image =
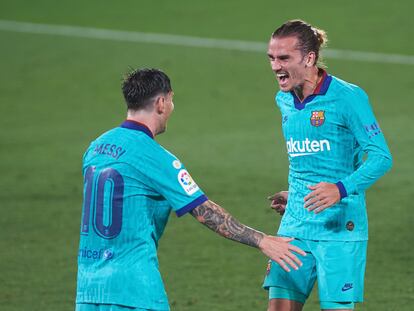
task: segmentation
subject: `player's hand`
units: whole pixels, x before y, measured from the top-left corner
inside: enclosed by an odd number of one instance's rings
[[[264,254],[271,259],[279,264],[285,271],[290,272],[289,266],[296,270],[303,264],[293,252],[295,252],[301,255],[306,256],[305,252],[299,248],[289,243],[293,240],[293,238],[277,237],[266,235],[265,234],[259,245],[259,247]]]
[[[312,192],[305,196],[304,201],[304,207],[308,209],[308,211],[314,211],[315,215],[330,207],[340,201],[340,193],[338,188],[335,184],[323,182],[308,187]]]
[[[282,192],[278,192],[273,195],[268,197],[267,199],[271,201],[270,206],[273,209],[278,213],[281,215],[283,215],[284,214],[287,203],[288,197],[288,191],[280,191]]]

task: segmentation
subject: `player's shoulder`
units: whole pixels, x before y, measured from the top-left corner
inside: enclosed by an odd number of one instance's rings
[[[91,141],[85,153],[85,155],[92,149],[94,149],[96,145],[98,145],[104,141],[109,135],[110,137],[114,129],[111,129],[104,132]]]
[[[291,93],[289,92],[285,92],[280,90],[276,93],[275,98],[276,105],[280,108],[281,108],[290,104],[293,104],[293,98]]]
[[[127,153],[129,158],[131,158],[130,161],[134,163],[140,164],[140,166],[150,163],[159,163],[163,161],[173,161],[177,159],[174,154],[173,154],[164,147],[153,138],[146,133],[142,131],[138,131],[124,128],[118,128],[118,132],[123,132],[119,136],[119,142],[124,141],[128,149]]]
[[[332,76],[331,89],[332,93],[342,98],[346,98],[348,97],[353,99],[358,98],[363,98],[363,99],[367,98],[367,93],[359,86],[341,79],[335,76]]]
[[[158,143],[154,141],[154,139],[143,132],[120,127],[115,127],[103,133],[91,142],[85,153],[84,158],[89,156],[93,157],[97,155],[109,155],[118,160],[121,158],[114,155],[122,154],[122,159],[131,158],[139,160],[144,152],[148,153],[155,152],[159,149]]]

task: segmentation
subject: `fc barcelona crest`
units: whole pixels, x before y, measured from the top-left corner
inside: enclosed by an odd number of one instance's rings
[[[270,260],[268,260],[268,263],[266,269],[266,275],[268,275],[270,273],[272,261]]]
[[[325,111],[312,111],[311,118],[310,117],[311,125],[317,127],[323,125],[325,120]]]

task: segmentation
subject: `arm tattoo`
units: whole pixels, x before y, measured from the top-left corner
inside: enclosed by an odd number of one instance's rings
[[[213,202],[208,200],[194,209],[190,212],[197,220],[212,230],[226,238],[254,247],[258,247],[260,242],[263,238],[264,234],[242,224],[221,207]]]

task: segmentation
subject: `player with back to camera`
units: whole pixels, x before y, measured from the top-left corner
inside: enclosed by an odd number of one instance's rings
[[[301,311],[317,279],[321,310],[353,310],[355,303],[363,301],[364,278],[368,232],[365,196],[365,190],[390,169],[392,158],[381,130],[370,106],[367,94],[359,87],[328,74],[318,63],[320,48],[324,46],[327,40],[325,32],[301,20],[292,20],[283,24],[273,33],[269,42],[267,54],[280,89],[276,96],[276,103],[282,115],[282,127],[289,159],[289,188],[270,197],[271,207],[283,215],[278,232],[278,236],[295,237],[294,244],[307,252],[307,257],[302,257],[303,265],[300,270],[287,273],[270,261],[263,287],[269,290],[269,302],[268,311]]]
[[[227,238],[259,249],[265,254],[280,264],[285,270],[289,270],[288,265],[297,270],[301,262],[293,252],[305,255],[299,248],[290,244],[291,238],[272,237],[241,224],[219,205],[209,200],[191,177],[181,162],[154,140],[155,136],[164,132],[171,113],[174,107],[172,90],[168,76],[160,70],[152,69],[144,69],[131,72],[124,80],[122,88],[127,107],[127,119],[119,127],[109,130],[91,143],[83,156],[84,195],[78,265],[76,311],[163,310],[169,310],[169,306],[158,266],[157,245],[166,225],[171,209],[179,216],[189,213],[198,221],[222,236]]]

